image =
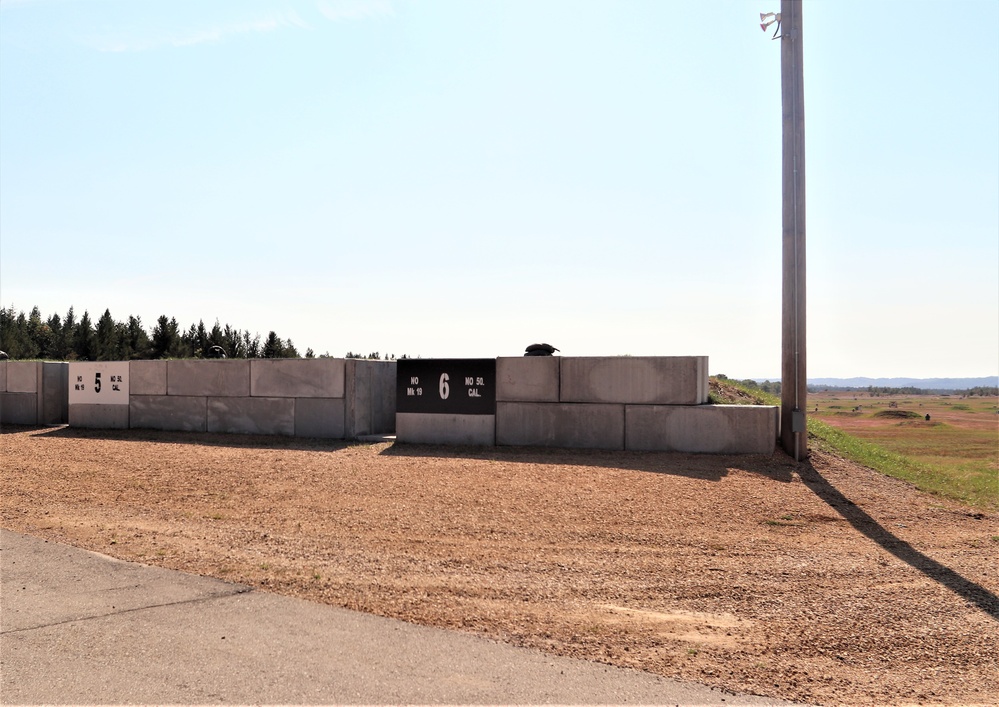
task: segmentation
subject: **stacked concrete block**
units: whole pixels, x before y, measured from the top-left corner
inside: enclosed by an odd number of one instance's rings
[[[67,422],[67,364],[58,362],[20,361],[0,361],[0,424],[41,425],[58,425]]]
[[[624,449],[626,437],[626,405],[697,405],[707,402],[707,358],[700,356],[685,357],[536,357],[502,358],[497,360],[498,377],[496,438],[497,444],[609,449]]]
[[[625,406],[613,404],[589,404],[504,402],[497,404],[496,433],[496,443],[500,445],[519,446],[541,446],[619,450],[624,448],[625,432]]]
[[[185,431],[279,435],[333,439],[392,432],[394,423],[395,370],[392,362],[360,361],[346,362],[342,359],[320,358],[313,359],[196,360],[135,361],[130,364],[131,392],[129,405],[132,427]]]
[[[251,360],[167,360],[167,395],[174,396],[232,397],[249,397],[251,388],[250,377]]]
[[[654,451],[672,451],[702,453],[746,453],[769,454],[773,452],[778,434],[779,408],[774,406],[716,405],[690,406],[644,406],[630,405],[625,408],[626,422],[625,448],[629,450]]]
[[[368,435],[387,434],[395,431],[396,395],[396,375],[397,365],[395,361],[384,361],[349,359],[345,361],[345,387],[344,434],[348,439]]]
[[[194,394],[188,395],[178,394],[168,395],[168,368],[170,364],[182,362],[159,360],[131,361],[129,365],[130,383],[130,425],[134,428],[203,432],[207,431],[207,396]],[[186,377],[181,372],[180,383],[194,387],[190,369],[185,369]]]
[[[69,364],[61,362],[42,362],[41,367],[41,385],[39,393],[39,424],[48,425],[59,425],[68,423],[68,380]]]
[[[560,381],[560,401],[570,403],[595,403],[696,405],[708,403],[708,383],[707,356],[686,356],[682,357],[583,357],[562,359]]]
[[[187,431],[322,437],[338,439],[343,438],[343,361],[334,359],[285,359],[237,360],[196,360],[136,361],[131,363],[132,393],[130,400],[133,427]]]
[[[212,409],[209,410],[209,431],[230,431],[340,439],[344,438],[345,382],[345,363],[343,359],[320,358],[316,359],[263,359],[250,361],[250,401],[219,410],[219,422],[230,427],[212,430]],[[298,402],[304,402],[301,410],[297,410]]]
[[[291,398],[259,397],[209,397],[207,403],[207,430],[211,432],[295,436],[295,400]],[[329,437],[341,438],[343,433]]]
[[[561,400],[560,393],[561,357],[549,356],[529,356],[525,357],[497,357],[496,366],[497,387],[496,396],[497,402],[557,402]]]
[[[706,356],[680,357],[541,357],[503,358],[497,359],[497,396],[496,443],[502,445],[528,445],[579,448],[650,450],[719,453],[771,453],[775,447],[777,415],[776,408],[759,406],[708,406],[708,362]]]
[[[40,363],[32,361],[6,361],[1,364],[3,369],[0,379],[3,387],[0,393],[0,424],[35,425],[39,423],[39,393]]]
[[[129,406],[124,405],[70,404],[68,408],[68,424],[73,427],[104,429],[128,429],[130,425]]]
[[[397,439],[408,443],[485,446],[492,446],[496,444],[496,416],[490,415],[396,413],[396,431]]]

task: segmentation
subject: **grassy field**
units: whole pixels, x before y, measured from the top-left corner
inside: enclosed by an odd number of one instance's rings
[[[885,463],[899,468],[887,472],[914,482],[922,488],[956,498],[977,506],[999,508],[999,417],[996,397],[964,397],[959,395],[889,396],[874,397],[867,393],[826,392],[809,394],[809,415],[816,424],[814,431],[820,438],[835,437],[830,442],[858,446],[831,432],[836,431],[870,444],[889,454],[881,454]],[[822,429],[825,425],[833,429],[824,434]]]
[[[876,397],[864,392],[809,393],[808,402],[810,445],[829,450],[886,474],[912,482],[921,489],[953,498],[983,509],[999,511],[999,399],[992,397],[945,395]],[[779,398],[746,388],[734,381],[724,381],[750,394],[760,403],[780,405]],[[748,400],[727,399],[724,390],[716,393],[719,402],[752,402]]]

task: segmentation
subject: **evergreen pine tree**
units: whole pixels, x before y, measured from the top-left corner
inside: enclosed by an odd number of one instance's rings
[[[282,357],[284,347],[282,340],[278,337],[274,331],[270,331],[263,347],[263,358],[278,358]]]
[[[86,309],[76,328],[73,344],[73,351],[77,359],[83,361],[91,361],[96,360],[97,346],[96,337],[88,311]]]
[[[95,333],[96,346],[94,351],[96,360],[108,361],[121,359],[119,332],[109,310],[107,308],[98,321]]]

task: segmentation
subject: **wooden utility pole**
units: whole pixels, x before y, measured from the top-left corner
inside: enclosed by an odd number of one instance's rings
[[[807,404],[806,346],[805,211],[805,161],[802,29],[802,0],[781,0],[781,59],[782,131],[783,232],[782,341],[781,447],[798,462],[807,456],[806,408]]]

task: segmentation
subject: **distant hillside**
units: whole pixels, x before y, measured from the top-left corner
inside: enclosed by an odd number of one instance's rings
[[[973,378],[932,378],[928,379],[906,378],[868,378],[864,377],[846,378],[808,378],[808,385],[823,385],[839,387],[866,388],[870,386],[879,387],[901,388],[912,387],[927,390],[965,390],[977,387],[994,387],[999,386],[999,375]]]

